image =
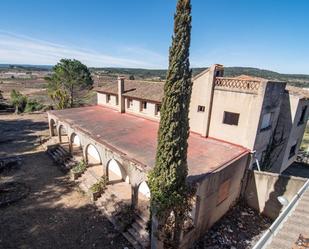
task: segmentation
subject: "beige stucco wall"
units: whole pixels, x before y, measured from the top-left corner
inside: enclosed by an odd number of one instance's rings
[[[220,139],[237,144],[239,144],[249,149],[253,150],[261,111],[262,107],[263,97],[265,86],[264,84],[261,84],[258,94],[247,93],[245,92],[227,91],[220,89],[215,89],[214,94],[209,134],[210,137],[214,137]],[[223,119],[224,111],[239,113],[239,121],[238,125],[229,125],[223,123]]]
[[[147,101],[147,109],[142,111],[141,112],[141,107],[142,101],[138,99],[131,98],[129,99],[132,99],[132,105],[129,109],[128,106],[128,100],[129,98],[125,98],[125,112],[129,113],[142,117],[148,118],[152,120],[159,120],[160,116],[156,114],[156,103],[151,102]]]
[[[197,193],[197,203],[195,209],[195,226],[190,232],[184,235],[181,248],[188,248],[199,238],[204,235],[211,226],[223,216],[238,199],[240,197],[242,181],[247,164],[248,166],[249,155],[247,154],[232,162],[227,166],[208,175],[208,177],[198,184]],[[219,189],[225,181],[230,181],[227,198],[218,204],[219,194]]]
[[[214,84],[214,77],[217,70],[223,70],[221,65],[213,65],[207,70],[196,76],[193,80],[192,92],[191,97],[189,112],[189,118],[190,130],[197,133],[201,134],[203,136],[207,136],[209,120],[210,116],[212,101],[212,95]],[[205,106],[205,112],[198,112],[198,108],[199,104],[201,106]]]
[[[277,199],[278,196],[284,196],[290,202],[294,196],[303,185],[307,179],[297,177],[293,177],[281,175],[274,173],[254,171],[248,170],[246,177],[246,184],[243,185],[243,190],[242,190],[244,198],[248,205],[267,216],[273,219],[277,218],[282,208],[282,206]]]
[[[100,105],[106,105],[107,98],[106,100],[106,94],[97,92],[97,104]]]
[[[209,70],[202,75],[193,81],[192,92],[189,112],[190,126],[190,130],[194,132],[202,134],[205,136],[209,108],[210,106],[210,98],[213,81]],[[198,105],[205,106],[205,112],[198,112]]]
[[[100,105],[105,106],[112,107],[114,108],[118,106],[117,99],[117,95],[108,94],[110,95],[110,100],[108,104],[107,101],[107,94],[103,93],[101,93],[97,92],[97,104]]]

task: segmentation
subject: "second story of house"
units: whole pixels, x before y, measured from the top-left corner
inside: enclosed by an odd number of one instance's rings
[[[191,131],[196,132],[206,137],[211,137],[222,140],[241,145],[251,150],[255,150],[268,145],[264,137],[268,137],[278,118],[282,95],[284,93],[285,83],[279,82],[272,82],[264,79],[245,76],[233,77],[235,78],[224,77],[224,68],[220,65],[213,65],[212,67],[193,78],[193,88],[190,109],[190,123]]]
[[[276,126],[278,119],[283,98],[286,93],[286,86],[285,82],[271,81],[265,79],[246,76],[241,76],[230,78],[224,76],[224,66],[216,64],[193,78],[193,85],[189,115],[191,132],[197,133],[204,137],[210,137],[241,145],[253,151],[256,150],[258,158],[260,159],[268,144]],[[160,120],[160,109],[164,91],[164,83],[160,82],[143,82],[127,80],[121,77],[117,81],[105,83],[97,89],[98,101],[99,105],[107,106],[116,110],[156,121]]]

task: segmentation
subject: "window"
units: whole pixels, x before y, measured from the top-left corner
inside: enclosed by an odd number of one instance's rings
[[[141,104],[141,111],[143,111],[147,109],[147,102],[146,101],[142,101]]]
[[[298,123],[298,125],[302,125],[304,123],[307,109],[307,106],[304,106],[302,109],[302,111],[300,119]]]
[[[106,103],[109,103],[111,100],[111,96],[108,94],[107,93],[106,99]]]
[[[271,113],[267,113],[263,115],[262,122],[260,130],[263,131],[269,129],[271,126],[271,119],[272,115]]]
[[[201,112],[205,112],[205,106],[202,106],[198,105],[198,110],[196,111]]]
[[[292,146],[291,146],[289,155],[289,159],[294,156],[296,152],[297,142]]]
[[[228,112],[225,111],[224,113],[223,122],[224,124],[235,125],[237,126],[238,125],[239,117],[240,114],[236,113]]]
[[[162,105],[158,104],[156,106],[156,115],[159,115],[160,113],[161,106]]]
[[[132,108],[133,106],[133,100],[131,99],[127,99],[127,108]]]

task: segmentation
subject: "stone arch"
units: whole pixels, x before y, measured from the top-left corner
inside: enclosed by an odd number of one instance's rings
[[[106,168],[106,174],[108,177],[110,182],[117,181],[124,181],[128,183],[130,183],[130,180],[128,174],[121,164],[117,161],[114,159],[112,159],[108,161]]]
[[[58,130],[59,142],[62,143],[68,143],[69,141],[68,132],[64,125],[62,124],[60,124]]]
[[[70,135],[70,148],[71,152],[73,155],[76,154],[81,154],[82,156],[82,146],[80,136],[78,135],[74,132]]]
[[[146,181],[144,181],[140,183],[137,188],[138,188],[137,195],[138,195],[137,202],[137,209],[146,217],[150,216],[149,215],[150,205],[150,190],[148,185]]]
[[[49,125],[50,127],[50,132],[51,136],[56,136],[58,135],[56,122],[55,121],[54,119],[50,119]]]
[[[144,181],[140,183],[138,187],[138,192],[145,196],[146,198],[150,199],[150,190],[148,185],[146,181]]]
[[[92,144],[88,144],[85,149],[85,157],[88,164],[89,165],[98,165],[102,164],[101,156],[98,149]]]

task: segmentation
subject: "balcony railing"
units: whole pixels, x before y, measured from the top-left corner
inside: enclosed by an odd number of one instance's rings
[[[215,83],[215,87],[221,89],[239,90],[241,91],[253,93],[257,93],[258,90],[260,85],[260,81],[256,80],[249,80],[233,78],[221,77],[216,77]]]

